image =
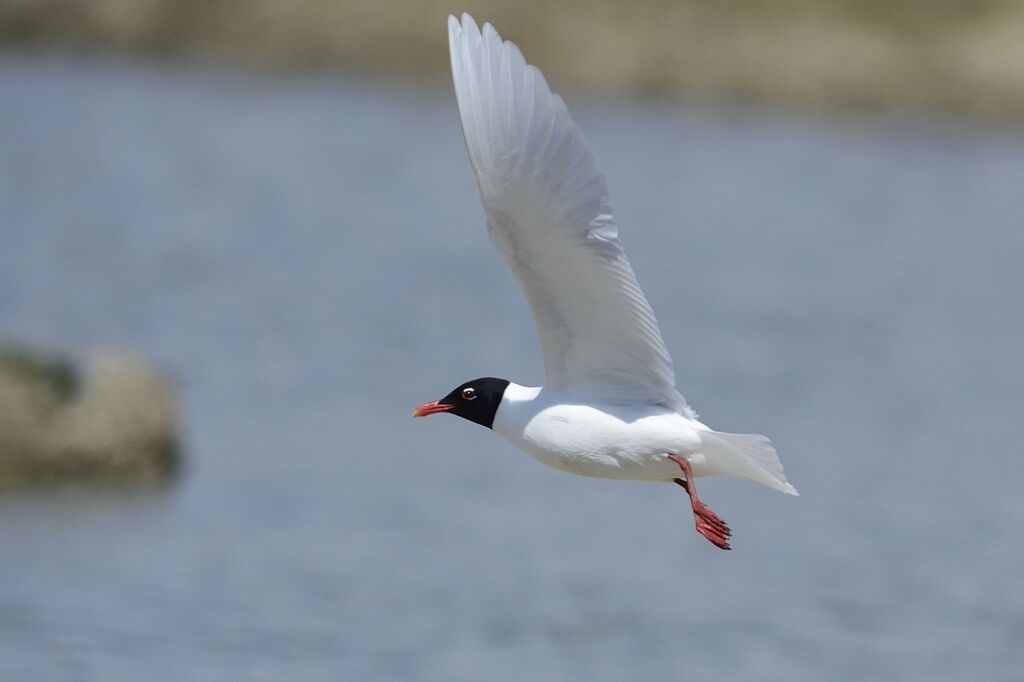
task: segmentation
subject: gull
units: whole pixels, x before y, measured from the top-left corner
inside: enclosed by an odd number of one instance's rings
[[[540,70],[526,62],[519,49],[486,23],[481,31],[469,14],[448,18],[451,69],[465,141],[493,243],[518,282],[531,308],[543,351],[545,386],[529,387],[489,376],[462,383],[443,398],[416,406],[414,418],[446,412],[485,426],[544,464],[572,474],[612,479],[674,482],[689,495],[697,532],[721,549],[729,549],[730,527],[698,498],[696,477],[718,475],[750,479],[786,494],[797,496],[769,439],[761,435],[718,432],[701,422],[676,388],[673,364],[652,310],[623,251],[604,178],[583,135],[560,96],[551,92]]]

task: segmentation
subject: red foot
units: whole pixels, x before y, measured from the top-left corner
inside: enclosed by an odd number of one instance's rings
[[[670,453],[667,457],[680,466],[685,475],[685,479],[680,478],[674,479],[674,482],[681,486],[689,495],[695,519],[696,530],[713,544],[724,550],[731,550],[727,540],[731,535],[731,531],[726,523],[700,500],[698,496],[690,464],[686,459],[678,455]]]

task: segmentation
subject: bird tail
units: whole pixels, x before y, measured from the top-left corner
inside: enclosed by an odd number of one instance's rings
[[[787,481],[782,464],[768,437],[758,434],[737,434],[701,430],[700,435],[709,473],[746,478],[762,484],[786,494],[798,495],[796,488]]]

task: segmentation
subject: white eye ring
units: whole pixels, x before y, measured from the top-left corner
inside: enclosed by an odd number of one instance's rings
[[[465,400],[472,400],[476,399],[477,395],[475,389],[468,387],[461,392],[461,397]]]

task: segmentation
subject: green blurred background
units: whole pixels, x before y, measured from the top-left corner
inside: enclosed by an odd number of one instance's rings
[[[435,29],[437,16],[464,10],[487,19],[518,39],[521,48],[554,79],[602,91],[646,92],[734,102],[770,102],[808,109],[847,110],[913,109],[947,111],[998,119],[1024,119],[1024,3],[1016,0],[657,0],[534,1],[470,0],[459,5],[435,0],[284,0],[9,0],[0,6],[0,39],[10,44],[82,48],[216,59],[278,69],[357,68],[410,79],[446,77],[445,35]]]

